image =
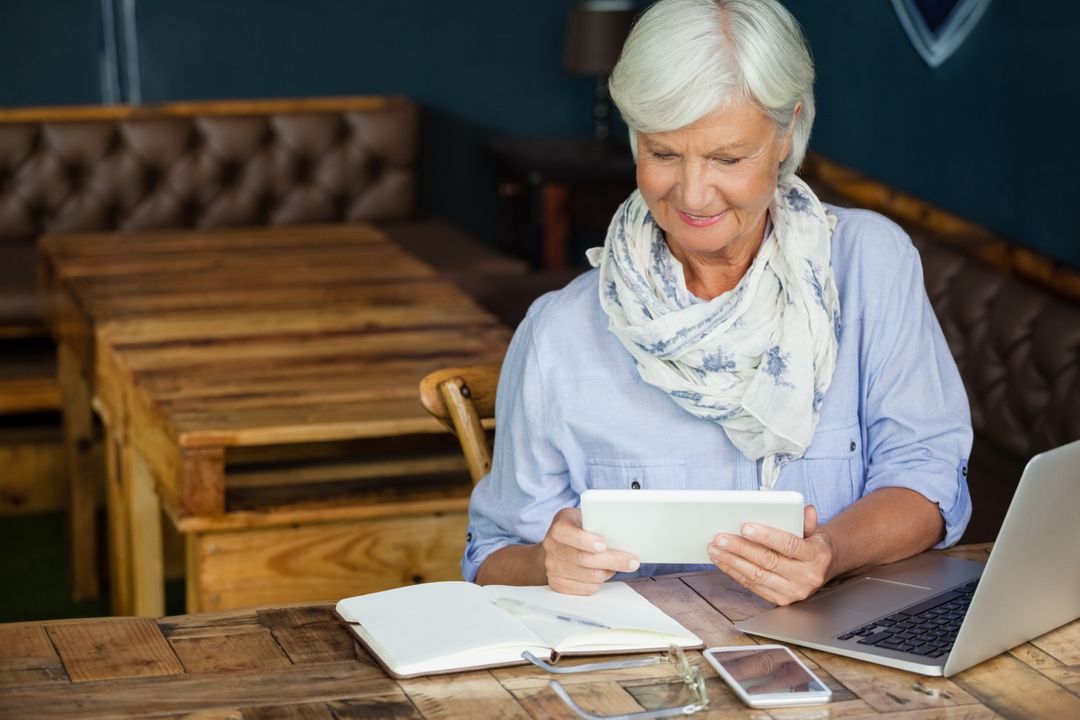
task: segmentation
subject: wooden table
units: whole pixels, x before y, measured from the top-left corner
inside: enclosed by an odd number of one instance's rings
[[[310,595],[286,573],[279,584],[294,595],[251,594],[258,580],[250,574],[252,552],[264,566],[315,564],[340,556],[336,580],[362,577],[365,562],[386,575],[377,581],[394,586],[411,578],[395,576],[411,564],[413,579],[433,579],[429,567],[456,568],[469,486],[420,488],[401,499],[383,486],[378,504],[291,505],[267,511],[230,512],[226,506],[227,456],[241,448],[302,445],[445,432],[418,404],[418,381],[425,373],[443,366],[500,361],[510,332],[457,288],[367,224],[309,227],[47,236],[41,240],[41,284],[58,341],[67,451],[72,479],[73,565],[86,588],[93,570],[93,468],[88,468],[93,406],[107,427],[107,498],[114,609],[122,614],[159,615],[163,612],[161,508],[186,538],[188,611],[336,596]],[[465,467],[458,452],[451,457],[376,463],[367,475],[413,475]],[[299,549],[290,559],[268,554],[284,541]],[[392,518],[413,517],[407,543]],[[307,591],[333,594],[333,583],[324,578]],[[377,545],[390,555],[357,558]],[[342,522],[366,522],[362,531],[343,529]],[[314,525],[322,529],[317,537],[299,532]],[[218,587],[199,586],[205,578],[218,578]]]
[[[129,717],[246,718],[549,718],[572,717],[546,685],[551,676],[529,665],[397,681],[386,676],[340,624],[311,624],[330,618],[329,606],[295,606],[161,618],[114,618],[0,625],[0,717],[67,718]],[[797,651],[834,691],[830,705],[766,711],[745,709],[696,651],[691,657],[706,675],[711,707],[696,718],[845,718],[880,717],[904,720],[939,718],[1080,718],[1080,624],[1079,620],[948,679],[926,677],[812,650]],[[753,639],[733,629],[730,622],[757,614],[769,606],[714,572],[634,582],[636,589],[712,645],[748,645]],[[601,714],[625,713],[672,705],[689,700],[669,667],[658,666],[560,677],[584,709]],[[984,559],[986,546],[953,549],[950,553]]]

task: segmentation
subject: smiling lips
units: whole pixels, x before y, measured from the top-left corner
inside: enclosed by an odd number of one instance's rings
[[[690,214],[680,210],[677,210],[678,215],[685,223],[694,227],[707,227],[712,225],[719,221],[724,216],[727,211],[722,212],[718,214],[709,216],[702,216]]]

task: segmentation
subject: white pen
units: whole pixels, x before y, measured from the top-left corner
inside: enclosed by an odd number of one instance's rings
[[[604,629],[610,629],[610,626],[588,618],[573,615],[561,611],[529,604],[512,598],[500,597],[495,600],[494,604],[498,607],[512,613],[517,612],[524,612],[549,617],[557,620]]]

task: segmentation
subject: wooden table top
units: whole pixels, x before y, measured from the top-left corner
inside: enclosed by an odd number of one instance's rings
[[[529,665],[396,681],[386,675],[340,625],[317,622],[331,618],[329,605],[309,605],[147,619],[123,618],[40,622],[0,625],[0,717],[77,718],[158,716],[180,718],[548,718],[572,716],[546,686],[551,676]],[[690,656],[706,675],[711,707],[697,717],[797,718],[878,717],[906,720],[937,718],[1080,718],[1080,624],[1079,620],[948,679],[926,677],[812,650],[797,651],[834,691],[830,705],[764,711],[745,709],[696,651]],[[702,638],[708,646],[748,644],[754,640],[733,629],[731,622],[762,612],[770,606],[715,572],[633,582],[635,588]],[[569,675],[560,679],[583,708],[599,714],[627,713],[685,702],[684,686],[663,666]],[[951,549],[950,554],[985,559],[987,546]]]
[[[181,447],[227,446],[338,439],[441,430],[417,403],[417,382],[426,373],[439,367],[501,360],[510,332],[463,292],[369,225],[360,224],[242,229],[45,236],[41,242],[45,283],[60,299],[54,301],[53,322],[72,343],[92,385],[109,385],[109,372],[117,385],[134,387]]]

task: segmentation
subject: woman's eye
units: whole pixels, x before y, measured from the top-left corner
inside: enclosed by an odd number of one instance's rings
[[[714,158],[718,162],[722,165],[728,166],[732,166],[738,164],[743,158],[724,157]]]
[[[677,156],[673,153],[669,153],[652,151],[651,154],[655,159],[663,161],[670,160]]]

